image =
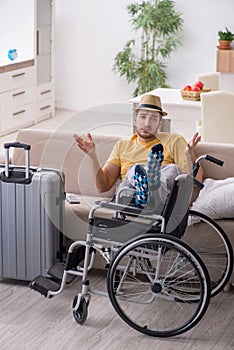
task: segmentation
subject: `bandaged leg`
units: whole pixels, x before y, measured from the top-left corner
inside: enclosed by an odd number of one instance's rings
[[[134,176],[136,192],[136,199],[135,201],[137,206],[141,208],[143,208],[146,206],[148,197],[148,193],[149,189],[148,188],[148,184],[146,172],[143,166],[139,165],[136,165],[135,168],[135,172]]]
[[[162,211],[167,197],[171,191],[176,177],[181,174],[181,172],[179,168],[176,164],[170,164],[162,167],[161,172],[160,183],[159,181],[160,186],[155,190],[151,190],[149,186],[148,201],[147,208],[153,211],[159,215]]]
[[[161,144],[157,144],[151,148],[151,150],[148,155],[148,158],[146,167],[148,184],[150,191],[155,191],[160,185],[161,172],[162,162],[164,159],[163,151],[163,147]]]
[[[162,174],[161,180],[165,183],[168,193],[170,192],[174,183],[176,177],[181,174],[180,168],[175,164],[168,164],[163,167],[162,166],[161,176]]]
[[[161,213],[163,207],[167,196],[171,190],[173,183],[175,179],[181,172],[177,165],[173,164],[167,165],[161,168],[161,175],[159,179],[159,187],[155,190],[150,190],[146,172],[146,167],[141,164],[137,164],[132,166],[128,171],[125,178],[118,188],[127,187],[130,189],[136,189],[137,193],[136,192],[137,197],[135,199],[133,196],[133,192],[130,190],[125,190],[121,192],[123,197],[125,197],[126,203],[124,204],[130,203],[132,199],[140,208],[145,208],[147,201],[147,209],[151,210],[155,210],[156,213]],[[127,202],[126,198],[129,198],[128,202]]]

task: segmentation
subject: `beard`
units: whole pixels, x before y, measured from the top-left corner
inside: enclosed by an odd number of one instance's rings
[[[137,127],[136,129],[136,133],[137,133],[140,138],[141,136],[141,138],[149,141],[152,140],[156,137],[158,130],[157,128],[157,131],[156,129],[154,133],[150,131],[146,131],[148,132],[146,134],[141,132]]]

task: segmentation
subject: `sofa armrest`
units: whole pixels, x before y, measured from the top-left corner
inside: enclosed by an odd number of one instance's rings
[[[234,177],[234,169],[233,165],[234,151],[234,144],[213,143],[199,142],[195,148],[195,154],[197,158],[202,155],[207,154],[214,157],[224,161],[223,167],[218,166],[208,161],[202,160],[202,165],[204,172],[204,178],[212,178],[217,180],[220,179],[224,179],[228,177]]]

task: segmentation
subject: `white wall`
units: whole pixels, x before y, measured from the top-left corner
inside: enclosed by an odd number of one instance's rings
[[[12,63],[8,57],[8,51],[11,49],[17,49],[18,57],[18,61],[30,59],[34,58],[34,5],[32,0],[21,0],[19,5],[19,0],[0,0],[0,31],[1,35],[0,44],[0,65],[6,65]],[[19,8],[21,12],[19,14]]]
[[[134,86],[129,86],[125,80],[112,72],[114,57],[121,50],[127,41],[133,37],[132,28],[128,20],[126,6],[135,0],[56,0],[55,33],[55,61],[56,95],[57,107],[78,110],[106,103],[119,102],[127,102],[132,96]],[[217,32],[227,27],[234,32],[234,0],[228,0],[223,1],[217,0],[175,0],[176,9],[182,12],[184,21],[183,32],[184,44],[172,55],[167,67],[168,82],[172,88],[181,88],[188,83],[193,83],[195,74],[216,71],[216,60]]]

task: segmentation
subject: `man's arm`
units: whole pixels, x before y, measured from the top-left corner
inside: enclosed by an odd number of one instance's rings
[[[100,166],[97,156],[95,148],[95,144],[90,133],[88,133],[87,136],[87,140],[84,139],[75,134],[73,136],[77,144],[77,146],[89,156],[92,162],[93,173],[96,175],[96,187],[99,192],[105,192],[111,189],[111,188],[114,184],[118,178],[120,173],[120,170],[118,166],[110,163],[105,163],[103,167]]]
[[[120,173],[119,168],[117,165],[110,163],[105,163],[102,168],[100,166],[96,176],[96,186],[98,191],[101,192],[105,192],[111,189],[113,185],[114,185],[118,178]]]

